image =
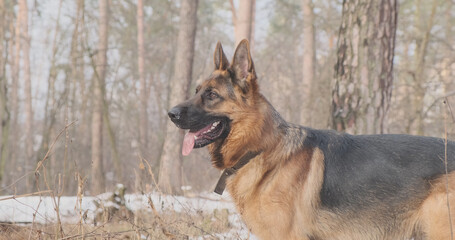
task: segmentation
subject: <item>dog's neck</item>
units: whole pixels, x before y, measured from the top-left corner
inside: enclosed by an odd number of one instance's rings
[[[230,168],[225,169],[220,177],[216,186],[214,192],[220,195],[222,195],[226,186],[226,181],[228,177],[236,173],[237,171],[248,163],[254,158],[262,152],[263,151],[259,152],[248,152],[238,161],[236,165]]]
[[[278,144],[284,137],[285,132],[289,125],[279,114],[267,100],[261,94],[256,107],[258,112],[257,116],[261,116],[262,119],[253,118],[254,121],[248,130],[252,132],[241,132],[245,135],[242,138],[233,140],[228,138],[211,147],[210,150],[212,157],[212,161],[215,165],[220,163],[217,167],[224,170],[219,180],[215,190],[215,193],[222,194],[226,184],[226,180],[229,176],[233,175],[241,168],[247,164],[260,153],[265,152]],[[253,145],[250,143],[257,143]]]

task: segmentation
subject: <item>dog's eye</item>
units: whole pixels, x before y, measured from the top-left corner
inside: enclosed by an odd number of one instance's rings
[[[207,97],[209,100],[213,100],[218,97],[218,94],[212,91],[211,91],[207,93]]]

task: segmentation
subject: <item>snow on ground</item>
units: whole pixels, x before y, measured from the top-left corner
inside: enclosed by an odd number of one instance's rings
[[[228,194],[221,196],[214,193],[203,193],[196,197],[190,197],[163,195],[156,192],[142,195],[134,194],[125,194],[125,205],[133,211],[140,210],[144,210],[151,211],[148,198],[150,197],[156,209],[161,212],[168,210],[173,210],[177,212],[188,213],[204,212],[210,214],[216,209],[228,209],[230,214],[229,220],[233,228],[228,232],[215,235],[221,239],[255,239],[255,237],[249,234],[248,230],[241,220],[240,216],[237,212]],[[57,218],[54,201],[51,197],[42,197],[36,196],[2,200],[12,196],[0,196],[0,222],[23,223],[29,223],[33,222],[42,223],[55,223]],[[59,203],[60,216],[63,223],[76,223],[80,220],[79,212],[87,212],[88,219],[93,219],[96,208],[94,200],[107,198],[113,193],[107,193],[92,197],[83,197],[80,209],[76,196],[65,196],[60,198]]]

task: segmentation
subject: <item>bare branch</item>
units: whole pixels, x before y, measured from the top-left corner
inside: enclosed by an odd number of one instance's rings
[[[447,97],[453,96],[455,95],[455,91],[450,91],[452,92],[446,93],[446,94],[439,97],[435,99],[432,103],[424,112],[422,116],[422,118],[426,118],[429,112],[436,104],[438,102],[442,99],[449,98]]]
[[[17,199],[19,198],[32,196],[46,194],[46,193],[50,193],[53,191],[51,190],[43,190],[45,191],[40,191],[32,193],[25,194],[19,195],[14,195],[9,197],[1,198],[0,197],[0,201],[3,201],[13,199]]]

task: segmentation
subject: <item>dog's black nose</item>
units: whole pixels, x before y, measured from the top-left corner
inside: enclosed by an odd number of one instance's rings
[[[172,120],[179,120],[181,116],[181,109],[176,107],[172,108],[168,113],[168,115],[171,119]]]

